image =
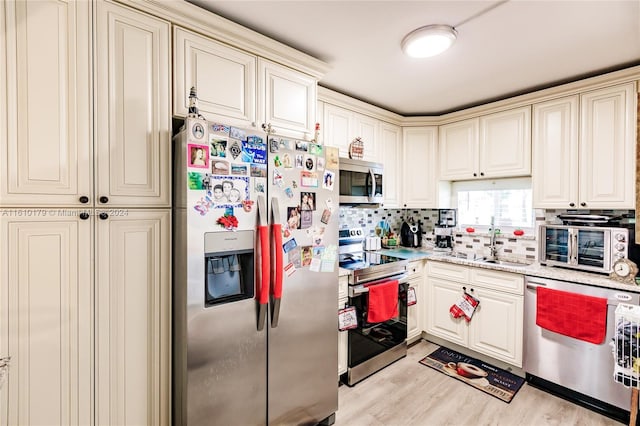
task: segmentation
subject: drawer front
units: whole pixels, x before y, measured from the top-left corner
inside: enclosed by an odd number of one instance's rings
[[[423,274],[424,265],[424,261],[414,261],[409,263],[407,267],[408,275],[409,278],[417,277]]]
[[[338,298],[339,300],[348,297],[348,276],[341,276],[340,278],[339,276],[338,291]]]
[[[523,275],[480,268],[472,268],[470,283],[473,286],[477,286],[522,295],[524,286],[524,279]]]
[[[464,266],[444,262],[430,261],[428,264],[428,277],[439,277],[463,283],[469,282],[469,268]]]

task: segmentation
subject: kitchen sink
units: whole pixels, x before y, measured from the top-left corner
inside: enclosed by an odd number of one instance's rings
[[[487,264],[491,264],[507,266],[516,267],[525,267],[531,265],[527,263],[510,261],[498,259],[476,259],[475,262]]]

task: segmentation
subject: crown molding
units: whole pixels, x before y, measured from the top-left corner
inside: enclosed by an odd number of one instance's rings
[[[183,0],[116,0],[120,3],[151,14],[192,31],[253,54],[281,64],[305,73],[317,79],[321,78],[331,68],[328,64],[313,57],[206,10]]]
[[[405,118],[403,116],[373,105],[341,93],[325,87],[318,85],[317,91],[318,101],[320,101],[358,112],[376,119],[400,126]]]

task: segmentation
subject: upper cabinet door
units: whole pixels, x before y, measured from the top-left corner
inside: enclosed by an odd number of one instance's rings
[[[531,174],[531,107],[527,106],[522,108],[496,113],[480,117],[480,175],[486,178],[501,177],[526,176]]]
[[[315,128],[315,124],[317,96],[317,80],[310,76],[278,64],[260,58],[258,62],[259,66],[259,73],[258,108],[264,110],[260,115],[262,123],[269,123],[280,134],[286,134],[302,138],[311,138]]]
[[[402,160],[402,132],[401,127],[382,122],[380,125],[381,155],[381,161],[384,166],[383,194],[384,198],[384,208],[400,207],[401,205]]]
[[[450,124],[439,127],[440,175],[441,180],[465,180],[477,178],[479,169],[478,143],[479,139],[479,119],[470,119]]]
[[[411,127],[403,129],[403,181],[402,185],[403,191],[403,206],[411,208],[434,208],[438,207],[437,155],[438,131],[436,127]]]
[[[184,117],[188,114],[190,88],[196,86],[200,113],[210,120],[225,120],[230,123],[247,126],[255,126],[256,116],[256,79],[257,57],[178,27],[174,27],[174,82],[173,111],[174,115]]]
[[[0,3],[0,31],[4,35],[0,39],[0,101],[3,105],[0,117],[0,206],[81,206],[80,197],[86,197],[87,202],[92,201],[92,158],[90,42],[90,3],[86,1],[8,1]]]
[[[363,160],[375,162],[381,162],[379,145],[378,141],[379,127],[379,121],[371,117],[361,114],[354,114],[354,139],[358,137],[363,141],[364,147]]]
[[[534,208],[577,208],[578,202],[578,110],[579,106],[577,95],[536,104],[533,107],[532,178],[533,202]]]
[[[323,122],[324,126],[324,144],[339,148],[339,156],[343,158],[348,158],[349,145],[351,141],[350,137],[352,133],[353,112],[334,105],[325,103],[324,108],[324,118]]]
[[[636,92],[634,83],[630,83],[581,94],[581,106],[580,165],[580,208],[635,208],[635,158]]]
[[[170,36],[169,23],[152,17],[140,12],[105,1],[98,1],[96,5],[95,43],[96,77],[96,140],[95,147],[97,152],[96,173],[96,204],[107,206],[170,206],[170,186],[171,182],[170,163],[171,139],[170,116]]]

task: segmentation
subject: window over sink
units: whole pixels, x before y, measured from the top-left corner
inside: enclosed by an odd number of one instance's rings
[[[495,219],[495,226],[503,233],[510,233],[517,229],[522,229],[528,234],[532,234],[535,226],[534,210],[532,204],[531,178],[510,178],[508,179],[499,179],[453,182],[452,187],[453,204],[458,210],[458,223],[461,229],[472,227],[481,232],[489,230],[492,215]]]

